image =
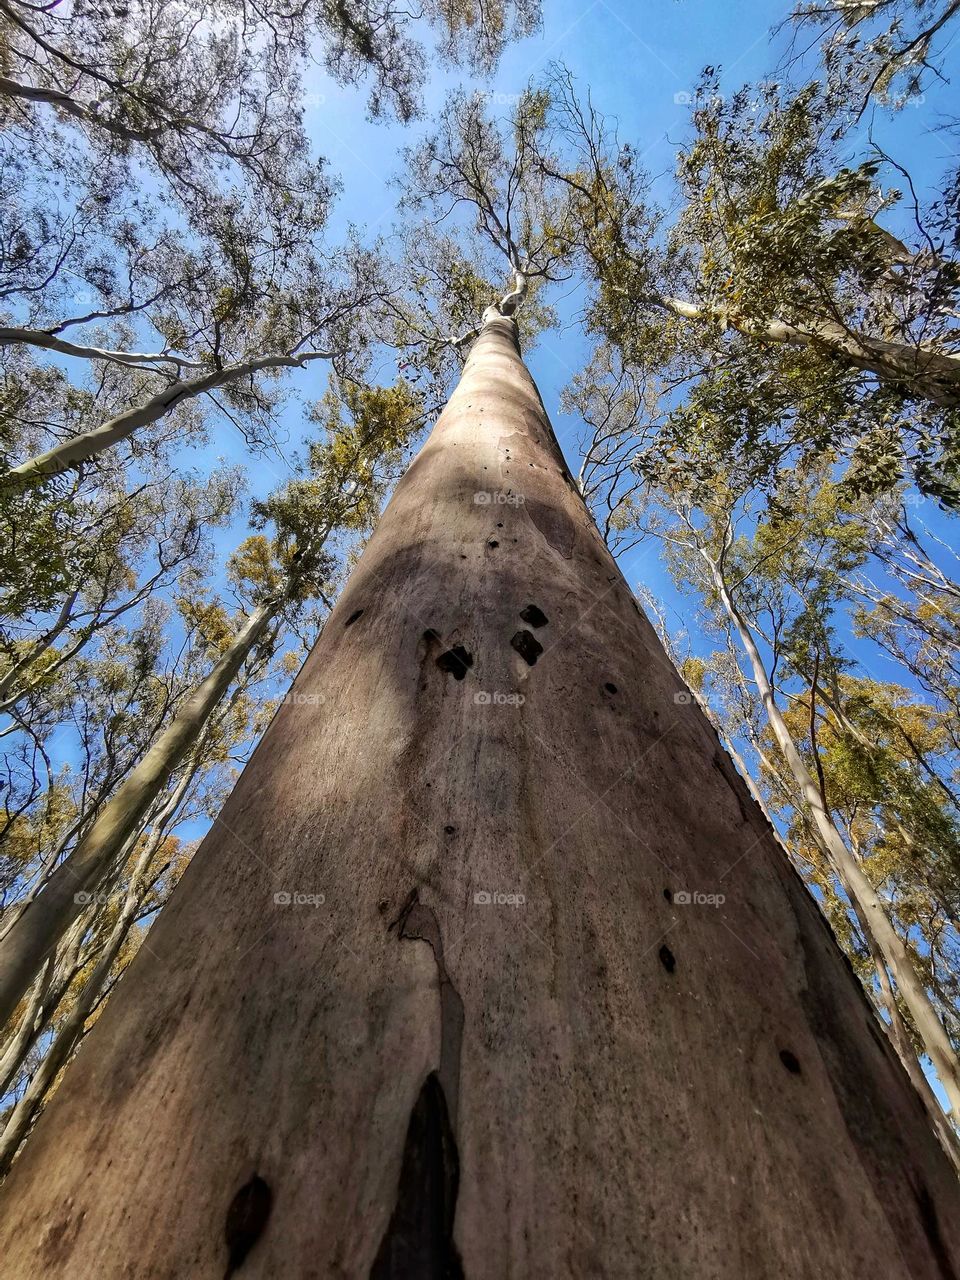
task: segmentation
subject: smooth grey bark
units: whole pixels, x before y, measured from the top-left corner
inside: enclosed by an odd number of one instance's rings
[[[53,977],[54,957],[49,957],[30,990],[21,1021],[7,1041],[0,1056],[0,1098],[4,1097],[16,1077],[33,1042]]]
[[[829,930],[698,708],[675,699],[684,689],[588,516],[517,349],[514,323],[494,316],[485,324],[450,403],[393,496],[307,662],[215,824],[38,1122],[0,1195],[0,1248],[9,1278],[291,1276],[647,1279],[940,1280],[960,1270],[960,1191],[923,1108]],[[680,892],[725,893],[724,905],[683,904]]]
[[[280,600],[257,607],[207,677],[200,683],[110,799],[73,850],[50,875],[40,891],[0,940],[0,1026],[6,1024],[45,960],[84,907],[83,895],[94,889],[146,815],[175,768],[194,745],[212,711],[216,708],[246,659],[271,624],[280,608]]]

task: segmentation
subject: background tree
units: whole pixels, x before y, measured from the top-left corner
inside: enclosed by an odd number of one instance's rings
[[[942,53],[949,41],[947,28],[960,10],[954,0],[880,0],[867,4],[846,4],[836,0],[799,3],[789,18],[802,33],[813,28],[820,36],[823,64],[833,96],[848,110],[863,112],[873,96],[885,105],[898,107],[920,95],[925,82],[941,77]]]
[[[956,325],[958,271],[950,232],[939,232],[939,211],[918,209],[914,244],[901,240],[878,222],[901,196],[880,186],[881,157],[844,168],[835,149],[839,136],[829,103],[814,84],[799,92],[764,86],[725,97],[710,74],[698,88],[692,119],[694,135],[678,157],[678,182],[684,205],[670,222],[650,201],[632,149],[618,142],[601,115],[578,100],[568,76],[558,71],[550,80],[551,116],[567,182],[577,199],[581,249],[597,286],[589,323],[622,350],[625,367],[641,370],[662,391],[678,387],[718,439],[720,453],[736,438],[754,468],[770,463],[769,483],[783,449],[802,444],[811,457],[830,449],[849,459],[852,476],[863,492],[880,492],[912,473],[922,491],[950,505],[957,502],[958,359]],[[664,451],[674,446],[669,414],[665,416]]]

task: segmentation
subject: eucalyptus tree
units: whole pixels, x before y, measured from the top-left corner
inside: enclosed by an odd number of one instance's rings
[[[126,862],[105,888],[87,895],[88,904],[44,967],[20,1008],[0,1053],[0,1099],[11,1099],[0,1135],[0,1165],[5,1173],[41,1107],[46,1105],[61,1072],[142,941],[150,919],[161,908],[191,858],[193,846],[183,846],[173,832],[187,822],[215,817],[237,760],[242,759],[251,736],[261,731],[264,682],[273,678],[276,666],[269,648],[253,649],[230,693],[203,726],[185,760],[152,805],[140,829],[128,840]],[[183,600],[181,610],[211,641],[229,627],[229,616],[218,604]]]
[[[597,285],[590,323],[622,351],[624,363],[663,383],[695,391],[725,440],[737,434],[774,466],[784,438],[815,455],[830,447],[846,456],[864,491],[879,492],[911,473],[923,491],[951,504],[957,503],[957,416],[960,405],[960,359],[956,321],[959,268],[949,227],[918,208],[914,228],[886,226],[901,193],[885,188],[881,159],[843,166],[831,106],[815,84],[795,93],[776,86],[761,86],[724,97],[710,74],[699,87],[692,116],[693,136],[678,154],[679,213],[668,217],[652,201],[634,149],[620,142],[599,113],[578,98],[570,77],[560,70],[549,79],[550,116],[563,176],[577,200],[582,255]]]
[[[64,12],[13,0],[4,0],[1,12],[5,54],[0,96],[12,121],[27,131],[38,113],[48,110],[78,129],[101,161],[143,155],[189,201],[214,189],[210,174],[238,170],[277,205],[290,197],[290,169],[303,150],[301,79],[308,54],[319,54],[327,71],[342,83],[371,82],[370,106],[376,115],[388,111],[407,119],[417,111],[427,59],[411,14],[374,0],[331,6],[250,5],[243,0],[206,0],[190,7],[172,0],[107,8],[79,4]],[[489,75],[507,43],[537,30],[540,7],[532,0],[485,4],[432,0],[419,11],[437,37],[436,55]]]
[[[942,56],[950,40],[949,26],[960,10],[956,0],[873,0],[869,3],[848,4],[841,0],[800,0],[789,17],[802,34],[814,29],[820,38],[821,56],[832,93],[847,108],[862,114],[872,98],[896,107],[917,99],[923,100],[923,89],[942,77]]]
[[[955,755],[960,754],[960,592],[957,581],[960,573],[956,552],[918,525],[913,509],[896,498],[878,503],[870,518],[871,542],[877,573],[859,572],[852,584],[856,628],[907,673],[936,709],[939,725]],[[954,809],[960,811],[960,800],[952,779],[938,774],[938,784]],[[905,750],[914,750],[905,738]],[[918,753],[918,762],[923,766],[922,754]]]
[[[171,286],[137,304],[121,302],[120,310],[138,310],[140,322],[168,339],[154,352],[80,343],[58,336],[71,323],[86,323],[86,316],[26,328],[9,326],[0,333],[4,342],[49,349],[91,365],[90,383],[98,384],[105,366],[114,383],[115,400],[105,413],[99,403],[108,397],[88,395],[79,424],[44,423],[38,433],[42,450],[8,468],[0,483],[9,494],[77,467],[139,433],[155,446],[154,423],[164,428],[169,416],[185,438],[201,404],[211,404],[255,445],[268,443],[284,388],[276,386],[278,374],[285,369],[302,369],[315,360],[326,360],[342,373],[362,370],[366,349],[365,310],[381,292],[375,256],[358,250],[320,251],[310,242],[287,248],[279,264],[271,251],[258,263],[254,239],[244,239],[238,247],[239,263],[227,263],[222,272],[207,266],[192,276],[189,254],[183,268],[189,279],[182,289]]]
[[[300,675],[214,826],[11,1171],[0,1208],[0,1241],[11,1273],[65,1275],[124,1268],[132,1277],[189,1272],[392,1276],[623,1275],[650,1266],[662,1277],[794,1273],[937,1278],[960,1263],[956,1179],[840,952],[640,611],[588,514],[520,353],[518,331],[534,273],[565,271],[566,233],[546,235],[536,216],[507,223],[512,168],[488,164],[479,201],[459,157],[510,155],[510,137],[482,152],[453,111],[449,139],[427,161],[441,208],[468,200],[464,244],[475,228],[500,250],[503,285],[489,293],[459,382],[432,433],[399,483]],[[720,851],[731,868],[726,909],[683,903],[715,886]],[[403,297],[414,320],[428,319],[432,308]],[[650,1178],[651,1159],[671,1175]]]
[[[126,476],[101,472],[95,487],[76,479],[56,493],[49,488],[20,496],[0,509],[4,548],[5,588],[0,597],[0,610],[6,620],[0,628],[0,713],[7,714],[28,699],[31,718],[43,720],[45,691],[55,688],[60,675],[103,630],[136,611],[150,597],[201,571],[209,562],[211,531],[227,522],[235,510],[240,478],[235,469],[217,469],[199,482],[196,478],[145,465],[135,483],[124,483]]]

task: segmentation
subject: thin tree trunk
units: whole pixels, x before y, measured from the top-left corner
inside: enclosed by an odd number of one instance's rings
[[[17,1075],[36,1037],[41,1015],[53,976],[54,959],[50,956],[31,988],[23,1015],[13,1034],[5,1045],[0,1060],[0,1098],[4,1097]]]
[[[301,367],[309,360],[330,357],[327,352],[306,352],[299,355],[273,355],[238,363],[193,379],[177,381],[136,408],[126,411],[91,430],[66,439],[44,452],[11,469],[0,477],[0,488],[34,484],[65,472],[133,434],[137,429],[159,420],[175,405],[187,399],[194,398],[252,373],[279,367]]]
[[[82,909],[87,893],[93,890],[144,817],[174,770],[195,743],[208,718],[223,697],[246,658],[273,621],[280,605],[276,601],[256,608],[230,646],[105,805],[77,846],[50,875],[40,893],[29,904],[0,941],[0,1026],[8,1020],[45,959]]]
[[[899,1058],[925,1105],[942,1143],[960,1175],[960,1139],[944,1112],[926,1077],[917,1056],[912,1038],[901,1014],[884,959],[861,913],[857,911],[858,920],[876,972],[883,1005],[890,1019],[889,1026],[884,1024]]]
[[[10,1278],[270,1277],[597,1278],[939,1280],[960,1271],[960,1192],[947,1159],[857,980],[697,706],[675,701],[683,688],[586,512],[518,352],[514,322],[493,316],[486,321],[447,409],[396,491],[315,648],[213,828],[33,1130],[0,1197],[0,1251]],[[679,892],[725,892],[724,905],[683,904]]]
[[[4,1052],[0,1073],[0,1097],[22,1068],[26,1057],[52,1017],[75,976],[87,964],[87,956],[82,961],[78,959],[79,946],[85,929],[78,931],[75,923],[73,932],[77,934],[74,944],[68,947],[63,962],[59,965],[58,984],[34,1014],[29,1037],[19,1045],[19,1057],[15,1057],[12,1049]],[[198,741],[193,761],[183,772],[173,790],[156,812],[149,814],[140,831],[135,832],[127,841],[117,860],[121,866],[125,862],[144,829],[150,828],[147,847],[151,856],[157,849],[188,790],[199,766],[198,756],[209,733],[210,719]]]
[[[43,1104],[58,1075],[81,1038],[86,1023],[110,974],[114,963],[134,921],[142,900],[143,879],[159,844],[158,838],[150,840],[138,858],[121,910],[98,960],[61,1025],[23,1095],[14,1107],[0,1135],[0,1179],[6,1174],[38,1111]]]
[[[736,630],[748,659],[774,737],[797,784],[828,857],[862,913],[907,1007],[949,1100],[954,1116],[960,1121],[960,1064],[944,1027],[913,964],[905,945],[894,929],[881,898],[846,845],[824,804],[818,786],[807,768],[777,705],[764,663],[749,627],[731,600],[720,565],[701,547],[701,555],[708,567],[714,587],[728,616]]]

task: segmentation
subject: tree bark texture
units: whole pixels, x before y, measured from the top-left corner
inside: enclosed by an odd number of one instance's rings
[[[738,1280],[771,1276],[943,1280],[960,1275],[960,1195],[924,1110],[823,919],[641,613],[578,495],[518,349],[512,320],[487,321],[447,409],[401,483],[308,661],[207,838],[38,1124],[0,1195],[0,1254],[3,1276],[483,1278],[631,1277]],[[722,905],[683,900],[694,894],[725,896]]]

